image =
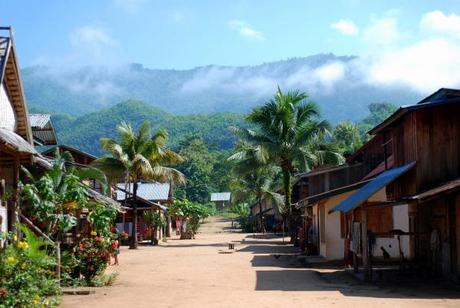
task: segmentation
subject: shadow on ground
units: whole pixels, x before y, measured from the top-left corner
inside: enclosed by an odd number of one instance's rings
[[[319,273],[314,270],[270,270],[268,271],[256,271],[257,277],[256,290],[261,291],[314,291],[318,292],[325,291],[337,291],[341,293],[345,296],[383,298],[402,298],[425,299],[460,299],[460,290],[455,285],[432,282],[405,283],[381,284],[368,284],[355,281],[350,277],[342,277],[349,274],[340,271],[336,271],[325,273]]]
[[[273,240],[280,237],[269,235],[258,236],[254,239],[250,234],[242,243],[245,247],[238,251],[254,253],[251,261],[252,267],[260,267],[261,269],[256,271],[256,291],[314,291],[318,292],[327,291],[337,291],[345,296],[356,297],[390,298],[397,299],[403,298],[424,299],[460,299],[460,286],[448,282],[428,280],[411,280],[401,276],[395,281],[387,282],[369,283],[358,280],[352,276],[342,268],[335,267],[318,269],[306,268],[305,264],[300,263],[298,257],[300,253],[299,249],[290,245],[282,245],[277,241]]]

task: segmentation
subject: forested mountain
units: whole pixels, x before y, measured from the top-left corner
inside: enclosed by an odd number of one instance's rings
[[[268,63],[255,66],[230,67],[213,65],[186,70],[161,70],[144,68],[141,63],[109,68],[98,67],[62,68],[39,66],[29,67],[21,70],[29,106],[53,113],[60,112],[78,116],[113,106],[122,101],[132,99],[142,101],[149,105],[173,114],[190,114],[222,112],[246,113],[254,106],[262,104],[273,95],[278,84],[284,91],[296,89],[307,92],[321,107],[323,116],[334,123],[344,120],[359,120],[365,116],[369,104],[377,102],[389,101],[399,105],[417,101],[422,95],[412,92],[402,85],[398,88],[377,86],[365,79],[354,64],[357,57],[341,57],[329,53],[312,56]]]
[[[221,149],[230,149],[236,137],[228,130],[228,126],[237,126],[244,127],[248,125],[244,119],[245,115],[232,113],[216,113],[197,115],[173,115],[139,101],[130,100],[118,104],[110,108],[105,109],[79,117],[74,117],[64,114],[53,114],[52,120],[58,135],[59,144],[67,144],[96,155],[101,154],[99,139],[103,137],[114,137],[116,133],[116,126],[122,121],[130,122],[136,129],[144,120],[150,121],[154,130],[161,128],[166,129],[169,135],[169,145],[176,148],[180,142],[192,138],[201,138],[211,146]]]

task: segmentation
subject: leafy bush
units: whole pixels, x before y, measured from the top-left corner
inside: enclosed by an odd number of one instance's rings
[[[82,239],[74,248],[74,254],[77,261],[78,259],[78,267],[85,280],[88,285],[92,284],[94,278],[98,275],[102,274],[106,268],[112,251],[110,239],[99,236],[92,236],[94,237]]]
[[[200,221],[210,216],[210,209],[205,205],[197,203],[193,203],[186,199],[181,200],[177,200],[169,207],[169,212],[172,216],[176,216],[182,219],[184,223],[182,226],[184,230],[181,230],[181,239],[189,239],[194,237],[197,232],[200,225]]]
[[[49,254],[49,244],[42,239],[36,236],[30,230],[23,226],[20,226],[21,230],[25,235],[25,240],[18,241],[14,234],[2,235],[12,243],[4,250],[0,252],[0,307],[41,307],[45,306],[50,307],[57,306],[58,302],[57,296],[60,292],[60,288],[56,278],[55,267],[56,265],[55,258]]]
[[[238,203],[240,204],[236,204],[230,208],[230,212],[234,214],[235,215],[242,230],[242,232],[253,232],[255,227],[256,227],[256,219],[250,216],[250,211],[249,207],[247,203]]]

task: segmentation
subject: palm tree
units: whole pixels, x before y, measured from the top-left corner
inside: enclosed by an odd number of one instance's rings
[[[332,134],[335,142],[340,149],[344,154],[350,154],[352,153],[362,146],[363,142],[358,126],[349,121],[339,123],[335,126]]]
[[[259,209],[259,231],[263,233],[265,232],[263,221],[262,200],[270,202],[282,212],[279,208],[282,203],[283,196],[273,191],[274,184],[273,179],[276,170],[271,166],[267,165],[267,158],[259,146],[254,146],[244,143],[237,145],[238,151],[227,159],[234,162],[232,170],[235,177],[230,184],[233,191],[233,201],[237,203],[249,201],[247,199],[254,199]]]
[[[133,203],[133,219],[132,237],[130,245],[130,249],[137,249],[138,244],[137,237],[137,222],[138,218],[137,207],[137,194],[139,181],[144,180],[153,180],[161,182],[167,182],[184,183],[185,179],[184,175],[175,169],[167,166],[181,163],[183,160],[178,154],[166,148],[167,132],[163,130],[158,131],[152,135],[149,122],[145,121],[140,126],[136,133],[130,124],[123,122],[117,126],[118,136],[117,140],[110,138],[101,138],[102,149],[108,153],[92,163],[105,172],[109,179],[114,180],[124,179],[124,182],[133,187],[132,195]]]
[[[234,129],[243,139],[252,144],[259,147],[259,157],[266,157],[268,162],[280,167],[283,181],[284,203],[289,220],[289,226],[291,234],[291,241],[295,241],[296,233],[296,224],[291,201],[292,188],[291,184],[293,174],[300,171],[308,171],[315,167],[326,164],[336,164],[342,162],[343,158],[340,154],[330,150],[325,144],[324,138],[329,132],[330,126],[327,121],[321,120],[317,105],[309,100],[306,94],[298,91],[284,93],[278,88],[275,96],[264,105],[253,110],[246,119],[257,126],[258,130],[246,129]]]

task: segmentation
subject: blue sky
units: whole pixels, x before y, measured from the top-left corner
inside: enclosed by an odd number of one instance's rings
[[[243,0],[215,1],[92,0],[67,1],[1,0],[0,23],[14,26],[22,66],[52,63],[57,65],[76,64],[108,64],[134,62],[141,63],[150,68],[164,68],[185,69],[209,64],[232,65],[253,65],[276,60],[332,52],[338,55],[362,55],[381,48],[374,41],[395,39],[398,48],[425,38],[419,30],[422,17],[429,12],[440,11],[447,17],[453,14],[460,14],[460,1],[386,1],[352,0],[324,1],[297,1]],[[368,29],[386,17],[388,21],[384,28],[398,27],[391,33],[373,32]]]

